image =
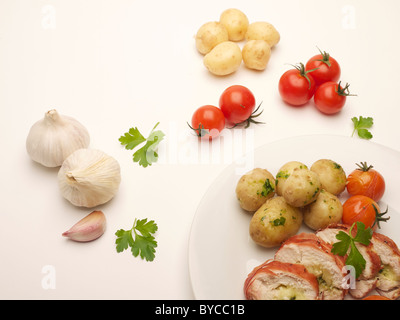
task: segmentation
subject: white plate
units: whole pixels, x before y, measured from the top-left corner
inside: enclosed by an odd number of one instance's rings
[[[251,216],[240,208],[235,196],[235,189],[239,176],[236,163],[243,163],[239,161],[232,164],[225,169],[207,191],[200,203],[193,221],[189,242],[189,265],[190,277],[194,294],[196,299],[244,299],[243,284],[249,272],[255,267],[274,255],[276,249],[266,249],[255,244],[249,236],[248,228]],[[388,148],[370,141],[339,136],[321,135],[295,137],[268,144],[256,149],[250,157],[254,156],[254,167],[267,168],[274,176],[284,163],[294,160],[300,161],[309,166],[318,159],[326,158],[331,159],[342,165],[347,175],[356,168],[355,164],[364,161],[373,166],[384,176],[386,183],[386,190],[380,204],[384,210],[389,203],[389,214],[391,218],[388,223],[382,223],[379,231],[392,238],[400,246],[400,234],[397,230],[400,226],[400,198],[398,194],[400,187],[400,152]],[[304,226],[299,231],[312,231]]]

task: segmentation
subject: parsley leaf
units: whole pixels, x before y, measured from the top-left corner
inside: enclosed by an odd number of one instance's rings
[[[155,247],[157,247],[157,243],[152,236],[147,237],[143,237],[139,235],[136,235],[136,240],[133,244],[131,248],[131,253],[132,251],[133,256],[137,257],[140,252],[140,257],[147,260],[148,261],[153,261],[155,257]]]
[[[137,220],[135,229],[139,231],[144,237],[149,237],[150,235],[155,233],[158,229],[158,228],[157,224],[152,221],[147,222],[147,219]]]
[[[350,265],[353,266],[356,272],[356,279],[360,276],[366,265],[366,261],[355,245],[355,242],[352,241],[350,244],[350,253],[347,258],[346,261],[346,265]]]
[[[370,131],[368,131],[373,125],[373,118],[369,117],[365,118],[361,116],[359,118],[355,117],[351,119],[353,123],[354,127],[354,129],[352,135],[352,137],[357,130],[357,133],[360,138],[368,140],[372,138],[373,136]]]
[[[346,233],[342,231],[341,231],[336,235],[336,239],[340,240],[340,241],[333,244],[332,252],[340,256],[344,256],[347,252],[351,242],[351,237]]]
[[[361,243],[366,246],[369,245],[370,241],[372,237],[373,232],[371,228],[369,228],[365,229],[365,225],[361,222],[357,222],[357,232],[355,238],[354,236],[354,241],[357,242]]]
[[[137,127],[133,128],[130,128],[129,131],[119,138],[119,142],[120,141],[122,145],[127,145],[124,147],[128,150],[133,150],[136,146],[147,140],[142,136],[142,135],[137,128]]]
[[[153,261],[155,257],[155,248],[157,247],[157,243],[152,235],[158,230],[158,225],[152,220],[148,222],[146,217],[146,219],[139,220],[135,219],[133,226],[130,230],[126,230],[120,229],[114,234],[118,237],[115,242],[116,244],[116,250],[118,253],[123,251],[131,247],[132,256],[136,257],[140,254],[141,258],[147,261]]]
[[[146,142],[141,148],[134,152],[133,157],[133,162],[138,162],[140,166],[146,167],[150,165],[158,160],[158,153],[156,152],[158,145],[163,139],[165,135],[161,130],[155,130],[159,123],[159,121],[154,127],[146,140],[136,127],[134,128],[130,128],[129,131],[119,138],[122,145],[125,145],[125,149],[132,150],[141,143]]]
[[[130,246],[132,246],[133,242],[134,242],[133,239],[131,230],[126,231],[122,229],[120,229],[114,234],[118,237],[116,240],[116,248],[117,252],[121,252],[125,250]]]
[[[356,279],[360,276],[362,272],[365,268],[366,262],[364,258],[357,248],[355,244],[357,242],[367,245],[369,244],[372,236],[373,232],[370,228],[365,228],[365,225],[361,222],[355,222],[351,227],[348,233],[341,231],[335,237],[340,241],[333,244],[331,252],[340,256],[345,256],[348,251],[348,255],[346,259],[346,265],[350,265],[353,266],[356,272]],[[356,223],[357,227],[357,232],[354,238],[352,235],[352,230]]]

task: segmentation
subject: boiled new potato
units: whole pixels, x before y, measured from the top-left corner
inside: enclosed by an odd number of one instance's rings
[[[220,16],[220,23],[224,25],[228,32],[229,40],[234,41],[240,41],[244,39],[249,23],[247,16],[241,11],[237,9],[232,8],[224,11]]]
[[[250,24],[249,24],[245,37],[246,40],[263,40],[267,41],[271,48],[277,44],[280,40],[280,35],[279,33],[273,25],[267,22],[261,21],[257,22],[254,22]]]
[[[278,195],[282,195],[282,190],[284,185],[294,169],[298,168],[301,169],[308,169],[306,165],[304,163],[297,161],[290,161],[283,165],[279,170],[276,176],[276,192]]]
[[[273,247],[277,246],[290,237],[297,233],[302,224],[303,217],[300,209],[289,205],[282,196],[277,196],[266,201],[254,214],[250,222],[249,231],[251,237],[254,242],[264,247]]]
[[[269,61],[271,54],[271,50],[269,45],[266,41],[262,40],[250,40],[243,46],[242,53],[243,61],[246,67],[250,69],[261,70],[265,69]]]
[[[322,189],[317,198],[316,201],[310,204],[304,208],[303,215],[304,221],[307,226],[314,230],[325,228],[330,224],[334,223],[338,223],[341,221],[343,213],[343,208],[339,198],[323,189]]]
[[[303,207],[307,205],[316,200],[320,192],[321,188],[321,184],[318,175],[314,172],[307,169],[295,168],[291,174],[286,180],[284,185],[282,189],[282,195],[287,203],[295,207]]]
[[[247,211],[252,212],[256,211],[265,201],[275,195],[275,181],[274,177],[267,169],[256,168],[242,176],[238,182],[236,188],[236,196],[242,209]]]
[[[322,188],[331,193],[335,195],[338,195],[344,191],[346,186],[346,174],[343,169],[342,166],[332,160],[328,159],[320,159],[311,166],[310,170],[317,173],[322,184]]]
[[[220,23],[215,21],[211,21],[204,24],[200,27],[196,35],[195,40],[197,50],[203,55],[208,53],[218,44],[229,40],[228,36],[228,32],[224,25]]]
[[[205,55],[203,62],[207,69],[212,73],[219,76],[222,76],[230,74],[236,71],[240,67],[242,60],[242,55],[240,47],[235,43],[231,41],[227,41],[219,44],[212,49],[209,53]]]

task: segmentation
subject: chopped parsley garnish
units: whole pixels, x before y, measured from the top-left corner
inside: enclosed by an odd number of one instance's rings
[[[286,218],[282,217],[281,217],[279,218],[278,218],[274,220],[270,221],[270,223],[274,226],[284,226],[285,222],[286,222]]]
[[[261,192],[257,192],[257,194],[263,196],[263,197],[267,197],[270,194],[275,191],[275,187],[274,186],[268,178],[267,178],[264,183],[262,188]]]

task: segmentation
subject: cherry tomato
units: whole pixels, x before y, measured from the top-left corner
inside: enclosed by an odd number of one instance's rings
[[[303,105],[311,99],[314,94],[316,86],[313,77],[308,73],[312,71],[306,71],[304,66],[301,62],[299,66],[293,66],[296,68],[287,71],[282,75],[279,81],[279,92],[283,100],[287,103],[294,106],[298,106]]]
[[[251,116],[254,110],[256,103],[255,98],[252,92],[247,88],[243,86],[239,85],[234,85],[229,87],[224,91],[220,97],[219,102],[219,106],[223,113],[227,121],[232,124],[237,124],[242,123],[248,120]]]
[[[342,221],[344,224],[351,225],[358,221],[363,223],[367,229],[369,227],[374,230],[377,226],[380,228],[379,221],[388,221],[389,217],[385,218],[382,216],[388,212],[386,211],[380,214],[380,209],[378,205],[375,201],[368,197],[361,195],[355,195],[346,200],[343,205],[343,212]]]
[[[348,89],[350,84],[346,84],[344,88],[339,84],[335,82],[326,82],[317,88],[314,97],[314,101],[317,109],[323,113],[328,114],[334,114],[339,112],[344,106],[346,102],[346,99],[350,94]]]
[[[225,118],[223,112],[218,107],[210,105],[204,105],[206,106],[199,107],[194,113],[192,117],[191,124],[190,128],[195,131],[197,136],[203,139],[207,139],[211,140],[217,137],[224,128],[225,126]]]
[[[350,195],[363,195],[371,198],[377,202],[382,198],[385,191],[385,181],[382,175],[371,166],[368,166],[366,162],[361,162],[361,164],[356,164],[359,168],[350,173],[350,174],[347,178],[347,182],[346,186],[347,190]]]
[[[323,52],[322,53],[320,49],[320,54],[316,55],[309,60],[306,64],[306,70],[311,70],[316,69],[312,72],[312,76],[315,81],[317,86],[318,86],[325,82],[331,81],[336,82],[340,79],[341,71],[340,66],[336,60],[329,55],[329,53]]]
[[[368,296],[362,299],[363,300],[392,300],[388,298],[383,296],[377,295],[371,295],[369,296]]]

